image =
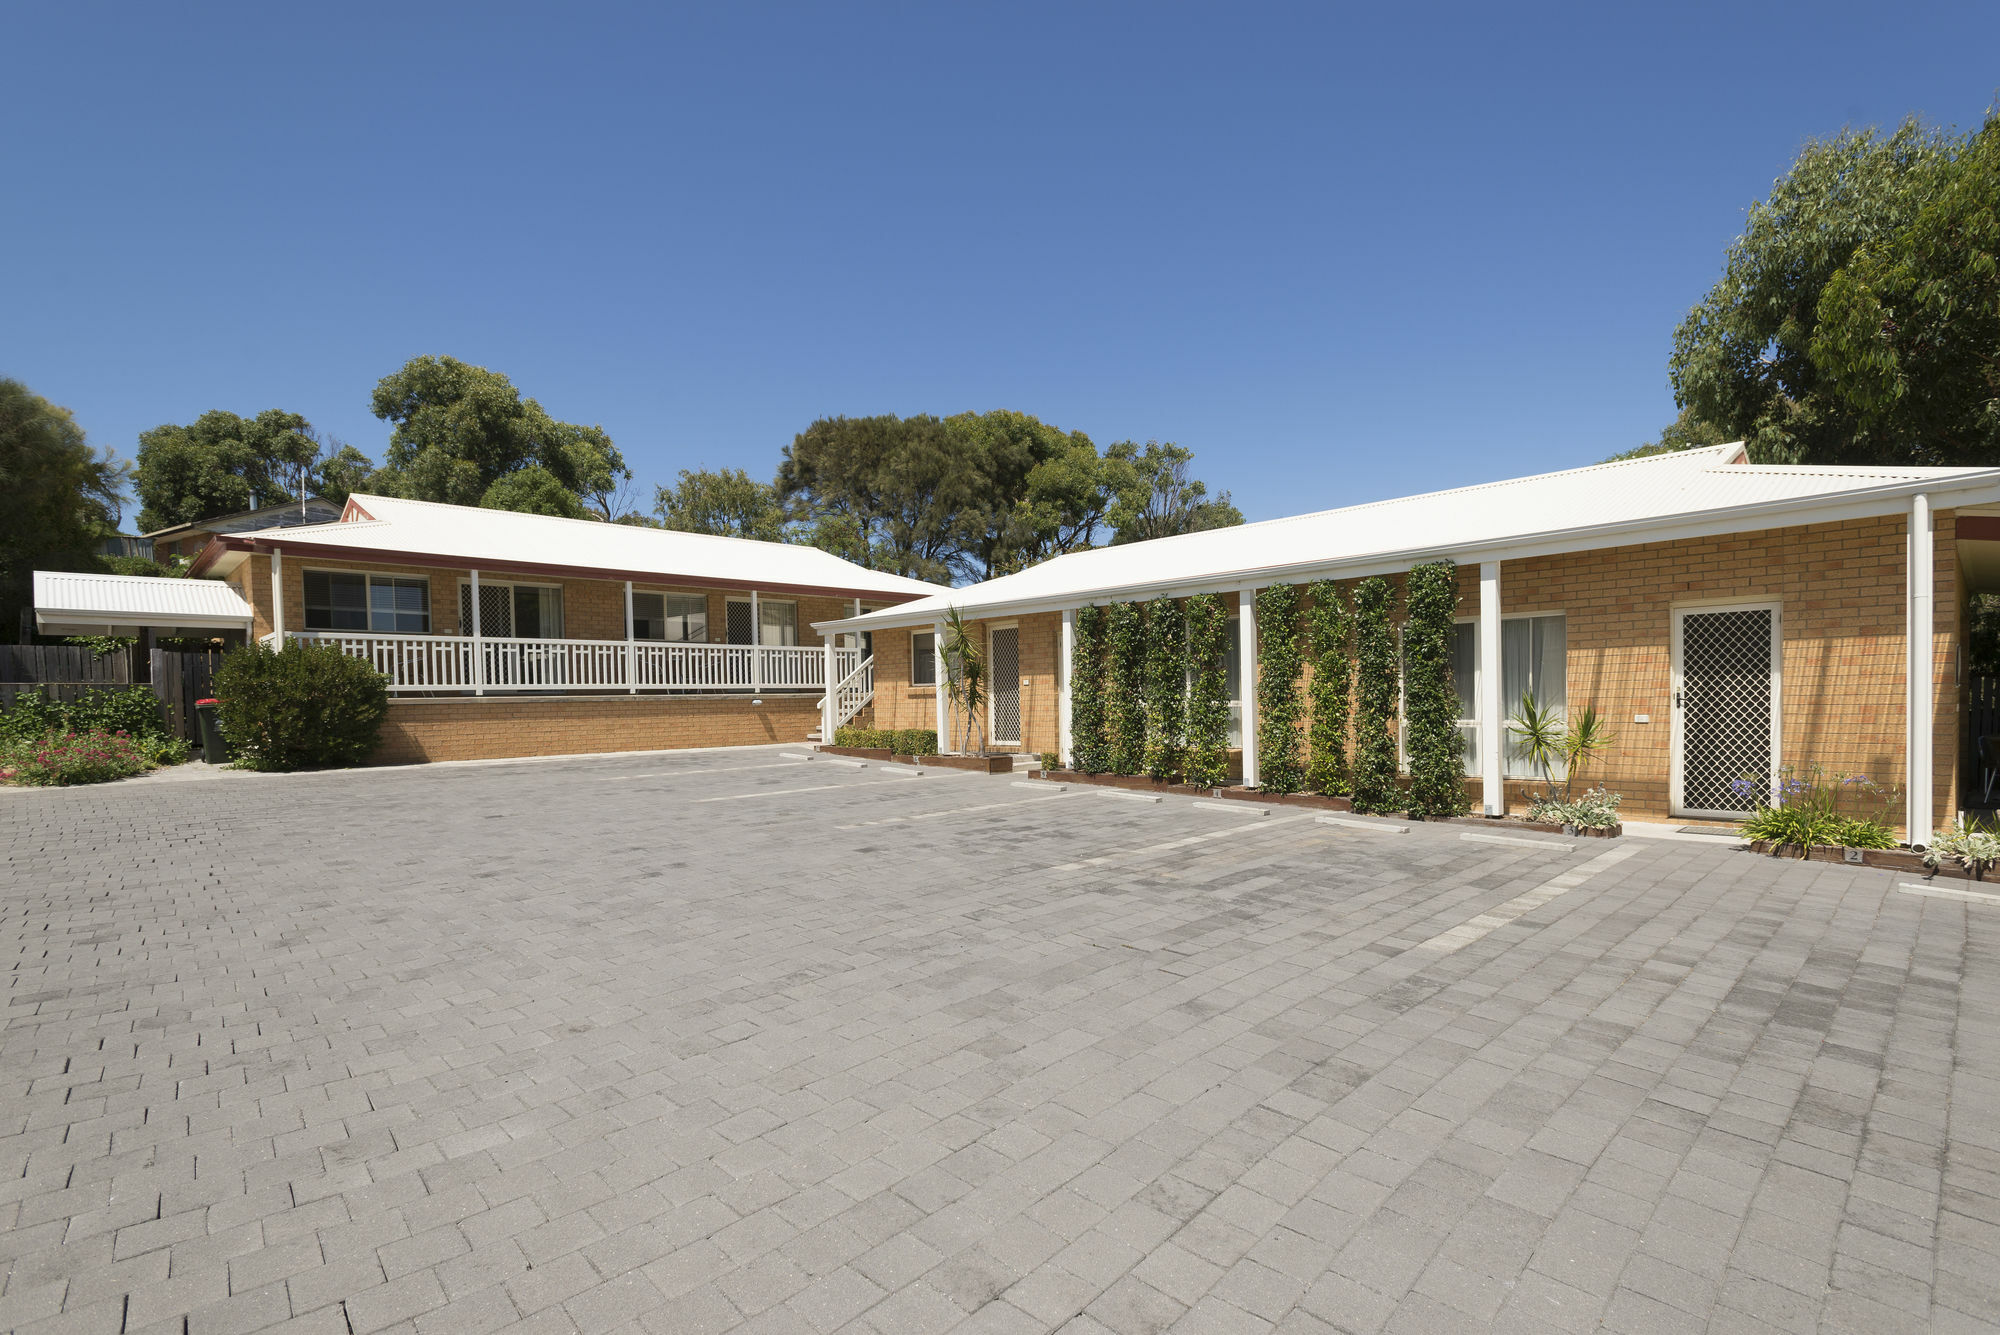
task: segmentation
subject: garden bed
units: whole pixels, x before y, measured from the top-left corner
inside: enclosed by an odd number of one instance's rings
[[[1981,880],[1959,864],[1947,861],[1934,869],[1926,865],[1922,854],[1910,849],[1853,849],[1836,846],[1814,845],[1804,860],[1814,862],[1841,863],[1965,880]],[[1748,844],[1749,851],[1777,858],[1799,860],[1800,849],[1798,844],[1775,844],[1759,839]]]
[[[896,758],[889,748],[869,748],[832,745],[819,745],[815,748],[822,753],[878,761],[888,761]]]
[[[1016,756],[1012,754],[973,756],[956,755],[894,756],[894,762],[916,766],[933,766],[993,774],[1013,772]]]

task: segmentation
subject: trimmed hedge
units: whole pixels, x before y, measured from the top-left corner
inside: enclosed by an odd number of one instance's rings
[[[1348,793],[1351,786],[1351,766],[1348,753],[1348,738],[1353,670],[1350,653],[1353,630],[1352,619],[1340,599],[1338,586],[1329,581],[1318,581],[1307,588],[1310,605],[1306,618],[1306,637],[1313,667],[1309,693],[1309,752],[1307,787],[1312,792],[1331,795]]]
[[[1256,598],[1259,662],[1256,696],[1258,703],[1258,779],[1261,790],[1279,794],[1299,792],[1305,784],[1301,760],[1299,682],[1302,667],[1298,630],[1298,601],[1296,588],[1289,584],[1274,584],[1258,591]]]
[[[1143,691],[1145,650],[1142,618],[1138,605],[1129,602],[1111,603],[1107,614],[1106,637],[1107,681],[1106,700],[1110,755],[1109,772],[1121,775],[1139,775],[1145,767],[1146,713]]]
[[[1353,807],[1357,812],[1391,812],[1400,809],[1400,794],[1397,787],[1396,702],[1398,664],[1394,637],[1388,614],[1393,591],[1386,580],[1373,576],[1358,585],[1354,601],[1357,650],[1355,741],[1352,773]]]
[[[1227,610],[1220,594],[1203,594],[1188,598],[1183,609],[1188,629],[1188,658],[1193,678],[1186,718],[1187,750],[1185,769],[1188,782],[1206,787],[1220,787],[1228,782],[1228,732],[1229,716],[1226,671],[1228,639]]]
[[[259,643],[227,650],[213,678],[222,729],[240,768],[279,771],[359,764],[376,750],[387,705],[387,679],[361,659],[349,656],[333,645],[288,639],[277,652]]]
[[[834,731],[833,745],[858,749],[886,749],[897,755],[925,756],[938,754],[937,733],[931,729],[875,729],[850,726],[842,726]]]
[[[1179,602],[1163,596],[1149,603],[1146,610],[1145,639],[1145,702],[1147,719],[1146,772],[1157,780],[1177,780],[1183,773],[1187,751],[1186,724],[1189,664],[1186,624]]]
[[[1070,678],[1071,710],[1071,765],[1081,773],[1102,773],[1109,768],[1109,747],[1107,739],[1103,643],[1105,608],[1087,605],[1075,613]]]
[[[1463,766],[1464,738],[1458,728],[1459,702],[1453,679],[1452,653],[1458,594],[1456,566],[1447,560],[1416,565],[1406,577],[1406,616],[1403,641],[1406,743],[1411,780],[1409,814],[1430,819],[1461,815],[1467,808]]]

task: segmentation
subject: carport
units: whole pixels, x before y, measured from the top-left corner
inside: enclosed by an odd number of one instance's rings
[[[255,612],[231,586],[212,580],[36,571],[33,578],[36,631],[49,636],[86,636],[214,638],[249,634]]]

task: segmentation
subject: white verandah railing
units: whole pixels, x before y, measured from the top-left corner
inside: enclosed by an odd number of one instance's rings
[[[333,644],[349,655],[364,659],[388,678],[391,692],[468,691],[636,690],[651,692],[821,691],[825,684],[825,652],[822,647],[671,643],[650,641],[509,638],[324,631],[292,631],[287,638]],[[836,672],[850,676],[859,664],[858,650],[840,649],[835,652]]]

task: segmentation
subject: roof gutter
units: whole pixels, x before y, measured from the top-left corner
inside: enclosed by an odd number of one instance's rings
[[[1129,601],[1136,597],[1168,597],[1260,587],[1277,582],[1296,582],[1303,577],[1345,579],[1400,573],[1419,563],[1452,555],[1461,565],[1477,560],[1520,559],[1621,546],[1901,513],[1911,495],[1929,494],[1933,509],[1956,508],[1942,497],[1976,493],[1971,503],[2000,502],[2000,470],[1989,470],[1986,475],[1950,484],[1939,479],[1897,482],[1844,493],[1834,498],[1823,496],[1756,502],[1700,512],[1698,517],[1638,520],[1517,535],[1467,545],[1433,544],[1333,562],[1299,562],[1218,572],[1185,579],[1110,586],[1087,592],[1013,600],[967,608],[981,619],[1058,611],[1108,601]],[[941,611],[913,615],[889,609],[861,616],[811,623],[820,632],[923,626],[941,619]],[[1741,519],[1763,515],[1786,522],[1746,525]]]

